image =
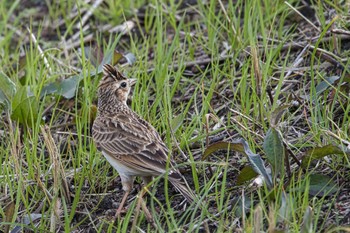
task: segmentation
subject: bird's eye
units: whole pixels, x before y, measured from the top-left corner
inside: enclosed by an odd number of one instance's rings
[[[120,85],[121,88],[125,88],[127,85],[127,83],[126,82],[122,82]]]

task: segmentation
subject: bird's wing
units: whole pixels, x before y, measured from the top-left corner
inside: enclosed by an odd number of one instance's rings
[[[130,116],[123,113],[118,114],[110,117],[97,117],[93,126],[93,137],[98,149],[114,158],[124,165],[145,174],[156,175],[164,173],[166,169],[166,165],[168,158],[168,150],[156,131],[152,126],[142,119]],[[170,165],[172,168],[173,165],[170,160]]]

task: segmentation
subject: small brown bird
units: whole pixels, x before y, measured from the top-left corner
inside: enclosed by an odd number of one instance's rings
[[[195,196],[188,186],[185,179],[175,167],[175,162],[168,158],[168,149],[155,129],[128,107],[126,102],[132,85],[135,83],[136,79],[128,79],[113,66],[107,64],[102,67],[104,75],[99,84],[98,91],[98,112],[92,128],[92,135],[97,147],[102,153],[108,161],[118,172],[121,178],[123,189],[125,192],[116,214],[119,217],[125,202],[133,186],[133,181],[135,176],[140,176],[146,186],[151,181],[153,177],[161,175],[168,172],[167,178],[175,187],[189,202],[193,202]]]

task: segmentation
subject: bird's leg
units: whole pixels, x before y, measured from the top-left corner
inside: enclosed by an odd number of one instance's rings
[[[142,208],[145,213],[146,217],[148,222],[152,223],[154,221],[152,216],[146,205],[145,201],[143,199],[143,195],[148,191],[147,186],[144,186],[142,190],[141,191],[140,199],[141,205]]]
[[[143,199],[143,196],[147,190],[147,188],[145,185],[140,192],[138,197],[138,201],[136,206],[134,219],[132,225],[131,231],[129,232],[134,232],[136,228],[139,214],[140,212],[140,208],[141,206],[145,214],[147,220],[156,230],[156,226],[155,224],[152,216],[148,209],[147,210],[146,204]]]
[[[133,225],[135,225],[138,218],[139,213],[140,209],[141,206],[142,208],[143,212],[144,211],[146,218],[149,223],[153,223],[154,221],[152,216],[146,205],[145,200],[144,202],[143,197],[146,191],[147,191],[147,187],[145,185],[140,192],[138,198],[137,207],[136,205],[135,214]]]
[[[140,177],[142,178],[144,187],[146,187],[153,179],[153,177],[151,176],[142,176],[144,177]]]
[[[125,192],[121,202],[120,203],[116,213],[115,218],[119,218],[121,213],[122,213],[123,208],[128,196],[131,191],[133,187],[133,183],[134,177],[132,176],[121,174],[120,175],[121,180],[122,184],[122,185],[124,192]]]
[[[125,191],[124,195],[121,202],[120,203],[115,216],[117,218],[119,218],[121,213],[122,213],[123,208],[128,196],[130,192],[131,191]]]
[[[145,201],[143,200],[143,196],[144,196],[146,192],[148,192],[147,186],[152,180],[153,179],[152,176],[144,176],[143,178],[142,176],[143,183],[143,187],[141,191],[140,192],[139,199],[137,205],[137,212],[140,208],[141,205],[142,209],[144,212],[148,222],[152,223],[153,222],[153,218],[151,214],[146,205]]]

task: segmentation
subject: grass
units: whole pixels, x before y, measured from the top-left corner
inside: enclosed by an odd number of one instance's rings
[[[331,33],[330,29],[348,30],[347,18],[348,6],[342,2],[318,1],[302,8],[302,1],[275,1],[236,0],[234,4],[212,0],[187,6],[172,0],[165,3],[157,1],[105,1],[96,7],[84,25],[80,25],[92,5],[83,1],[61,1],[54,3],[31,0],[13,2],[6,0],[0,2],[0,95],[2,117],[0,121],[0,231],[8,232],[23,228],[29,231],[54,232],[90,231],[95,232],[176,232],[180,231],[209,232],[274,232],[278,230],[294,232],[349,232],[349,218],[344,210],[348,209],[349,152],[344,149],[338,151],[333,147],[326,151],[325,145],[349,146],[349,88],[347,34],[340,35]],[[91,127],[94,119],[97,87],[100,76],[97,67],[115,48],[124,54],[131,52],[137,58],[135,64],[120,68],[125,74],[138,80],[132,95],[131,107],[158,130],[186,178],[202,201],[191,205],[181,203],[183,199],[163,177],[156,178],[147,198],[147,205],[154,218],[154,224],[147,223],[143,211],[137,211],[137,191],[130,196],[128,209],[124,217],[113,223],[111,219],[123,193],[118,175],[97,150],[91,139]],[[253,151],[262,157],[267,167],[271,167],[270,156],[263,146],[269,130],[275,127],[275,146],[269,145],[279,156],[286,153],[287,164],[280,163],[285,172],[279,175],[272,168],[273,187],[251,185],[251,182],[238,183],[239,178],[246,176],[252,181],[251,173],[243,173],[249,164],[247,156],[220,147],[205,161],[200,160],[206,150],[217,141],[232,141],[243,137]],[[108,24],[116,26],[128,20],[135,22],[134,29],[125,34],[109,32]],[[307,161],[308,166],[301,168],[293,156],[299,159],[317,156],[316,163]],[[281,117],[276,117],[276,112],[282,105],[288,105]],[[308,151],[320,147],[324,154]],[[62,91],[55,86],[46,87],[54,81]],[[328,81],[331,76],[337,77],[335,82]],[[276,118],[277,126],[271,124]],[[334,18],[329,12],[336,12]],[[320,85],[326,85],[321,92]]]

